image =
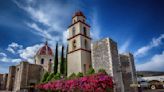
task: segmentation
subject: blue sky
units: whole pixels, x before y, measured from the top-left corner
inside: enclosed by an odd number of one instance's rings
[[[70,25],[72,16],[75,11],[80,10],[86,15],[87,19],[87,23],[91,25],[91,35],[94,41],[102,38],[109,37],[116,41],[118,45],[119,53],[129,52],[133,53],[135,58],[135,62],[137,70],[145,70],[160,71],[164,71],[164,0],[82,0],[47,0],[25,0],[1,0],[0,3],[0,73],[8,72],[8,66],[14,65],[18,64],[21,60],[28,60],[29,62],[33,62],[33,57],[38,49],[43,45],[47,38],[48,41],[53,50],[57,41],[61,44],[66,44],[67,32],[67,27]]]

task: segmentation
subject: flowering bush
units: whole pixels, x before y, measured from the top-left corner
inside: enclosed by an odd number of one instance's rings
[[[54,81],[52,82],[45,83],[37,85],[36,87],[40,89],[47,90],[55,91],[66,92],[110,92],[109,90],[113,88],[113,85],[112,78],[107,75],[103,73],[97,73],[99,74],[95,74],[88,76],[86,76],[79,78],[67,80],[62,80],[64,79]]]

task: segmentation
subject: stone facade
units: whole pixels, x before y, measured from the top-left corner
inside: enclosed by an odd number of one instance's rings
[[[3,81],[2,83],[3,79],[3,74],[0,74],[0,90],[2,89]]]
[[[108,38],[92,43],[91,47],[92,55],[92,64],[93,68],[97,71],[100,69],[105,69],[108,74],[112,77],[113,77],[114,85],[115,83],[114,88],[114,92],[124,92],[124,87],[122,77],[121,69],[121,65],[119,61],[117,46],[117,43],[112,40],[113,39]]]
[[[21,62],[20,64],[16,66],[12,66],[11,65],[9,74],[8,79],[7,86],[7,90],[12,91],[10,90],[17,92],[30,92],[29,90],[31,89],[30,86],[34,86],[35,84],[39,83],[42,75],[44,71],[43,67],[41,65],[31,64],[27,62],[23,62],[25,61]]]
[[[7,81],[8,74],[0,74],[0,90],[5,90],[6,89]]]
[[[14,85],[15,76],[16,70],[16,66],[10,66],[9,69],[8,78],[6,88],[8,90],[13,90],[14,88],[13,84]]]
[[[137,84],[136,70],[135,69],[134,58],[132,54],[130,53],[126,53],[128,54],[121,54],[119,55],[121,64],[122,68],[121,66],[122,70],[122,75],[123,79],[124,87],[125,92],[137,92],[137,87],[131,85],[136,84]]]

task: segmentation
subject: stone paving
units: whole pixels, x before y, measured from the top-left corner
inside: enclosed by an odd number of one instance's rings
[[[164,92],[164,89],[159,89],[155,90],[146,90],[142,92]]]

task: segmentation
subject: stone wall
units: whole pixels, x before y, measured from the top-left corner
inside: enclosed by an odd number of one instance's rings
[[[132,54],[130,53],[126,53],[128,54],[121,54],[119,55],[122,68],[122,73],[124,86],[125,88],[125,92],[137,92],[137,87],[132,87],[132,84],[137,84],[136,69],[135,71],[134,59]]]
[[[100,69],[105,69],[108,74],[113,77],[114,85],[115,83],[114,87],[114,91],[117,92],[124,92],[123,80],[122,79],[121,66],[119,60],[117,47],[117,43],[112,40],[113,39],[108,38],[92,43],[91,47],[92,57],[92,65],[96,72]]]
[[[9,71],[8,78],[6,88],[9,92],[10,91],[14,88],[13,87],[15,77],[16,67],[15,66],[11,66],[9,67]]]
[[[0,74],[0,90],[6,90],[6,87],[8,74],[7,73],[5,74]]]
[[[52,72],[52,68],[54,68],[50,65],[53,65],[54,57],[55,56],[47,55],[37,55],[33,58],[35,58],[35,64],[43,66],[45,70],[46,70],[50,72]],[[44,64],[41,64],[41,59],[44,59]],[[51,61],[50,62],[50,60],[51,60]]]
[[[42,75],[45,70],[44,69],[41,65],[31,64],[27,62],[21,62],[19,65],[15,66],[11,66],[10,68],[9,75],[8,79],[7,90],[18,91],[28,92],[29,89],[30,91],[31,87],[32,86],[33,86],[38,83],[40,82]]]
[[[2,88],[3,82],[2,84],[3,78],[3,74],[0,74],[0,91]]]

